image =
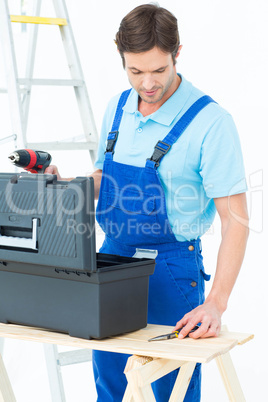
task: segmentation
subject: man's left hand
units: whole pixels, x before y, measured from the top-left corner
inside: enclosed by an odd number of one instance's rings
[[[181,339],[189,334],[189,337],[197,339],[198,338],[202,338],[213,337],[218,336],[221,328],[221,314],[215,303],[211,301],[206,301],[204,304],[199,306],[188,313],[178,322],[174,328],[174,331],[181,329],[178,337]],[[200,328],[193,332],[189,333],[198,323],[201,323]]]

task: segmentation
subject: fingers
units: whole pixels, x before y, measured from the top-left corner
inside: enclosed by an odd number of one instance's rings
[[[50,174],[57,175],[57,179],[60,180],[61,180],[61,177],[58,170],[57,166],[53,165],[48,166],[45,170],[46,175],[47,174]]]
[[[177,322],[176,327],[175,325],[174,330],[180,330],[178,338],[182,339],[187,336],[188,336],[194,339],[201,338],[213,337],[218,336],[221,328],[221,315],[215,305],[205,303],[186,314],[181,320]],[[198,323],[199,328],[193,332],[191,332]]]
[[[220,326],[217,321],[213,322],[211,322],[211,319],[207,318],[208,319],[204,319],[198,330],[197,330],[194,332],[189,334],[189,338],[190,337],[194,339],[212,337],[214,337],[218,335],[220,331]]]
[[[191,313],[188,313],[179,321],[177,323],[175,327],[174,326],[174,331],[176,330],[180,330],[178,337],[181,339],[188,335],[193,328],[200,322],[197,317],[194,319],[192,318]]]
[[[188,320],[188,315],[190,314],[186,314],[181,320],[177,322],[173,330],[174,331],[178,330],[182,328],[187,324]]]
[[[55,174],[56,171],[57,173],[57,167],[55,165],[51,165],[49,166],[45,169],[45,173],[54,174]]]
[[[217,321],[211,323],[211,321],[209,318],[205,319],[204,319],[202,323],[199,327],[200,328],[191,332],[197,325],[200,321],[197,320],[199,319],[194,320],[190,320],[184,327],[180,327],[182,328],[178,336],[179,339],[183,339],[184,337],[188,336],[194,339],[212,337],[218,336],[220,331],[220,326]]]
[[[216,324],[215,322],[214,324],[213,324],[208,328],[206,333],[204,333],[201,337],[203,338],[214,337],[218,336],[220,332],[221,326]]]

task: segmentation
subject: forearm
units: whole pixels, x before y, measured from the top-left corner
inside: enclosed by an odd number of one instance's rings
[[[94,193],[95,199],[98,199],[99,197],[100,186],[101,182],[102,174],[102,170],[98,169],[90,175],[94,180]]]
[[[222,239],[218,254],[215,278],[210,292],[205,302],[213,301],[217,305],[220,312],[222,313],[226,310],[229,297],[235,283],[241,267],[245,252],[248,235],[248,228],[245,224],[246,220],[242,224],[232,218],[226,224],[222,231]]]
[[[102,170],[98,169],[97,170],[93,172],[93,173],[89,175],[89,177],[93,177],[94,181],[94,197],[96,201],[99,197],[100,186],[101,182],[102,174]],[[64,179],[67,180],[73,180],[70,178],[68,179]]]
[[[94,180],[94,195],[95,199],[98,199],[99,195],[100,185],[101,184],[102,170],[98,169],[90,175]],[[57,166],[53,165],[50,165],[45,171],[45,173],[50,174],[57,175],[57,178],[58,180],[69,181],[73,180],[75,178],[62,178],[58,170]]]
[[[215,204],[221,220],[222,228],[222,240],[219,248],[215,278],[210,292],[204,303],[186,314],[176,325],[174,329],[181,329],[179,337],[185,337],[197,323],[201,323],[200,329],[188,335],[194,338],[216,336],[219,334],[221,326],[221,317],[227,306],[228,300],[240,270],[245,252],[248,235],[248,219],[246,199],[245,193],[224,197],[214,199]]]

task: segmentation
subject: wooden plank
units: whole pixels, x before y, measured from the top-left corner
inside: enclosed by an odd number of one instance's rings
[[[238,341],[238,345],[242,345],[247,342],[253,339],[254,337],[254,335],[253,334],[249,334],[233,332],[229,332],[228,329],[227,324],[226,326],[225,324],[221,326],[221,335],[225,337],[225,338],[229,338],[230,336],[235,337]]]
[[[233,364],[229,352],[216,358],[217,365],[219,369],[221,375],[230,401],[233,402],[244,402],[246,401],[241,387],[238,378]]]
[[[238,343],[238,336],[236,333],[232,338],[232,333],[222,334],[217,338],[196,339],[186,338],[181,340],[175,339],[164,341],[148,342],[148,339],[155,334],[167,333],[171,327],[151,325],[144,329],[133,333],[102,340],[88,340],[71,337],[68,335],[51,331],[30,327],[21,326],[9,324],[0,324],[0,336],[5,337],[37,342],[50,343],[69,346],[130,354],[163,358],[174,360],[193,361],[203,363],[207,362],[221,354],[226,353]]]
[[[242,345],[246,343],[254,338],[254,334],[249,334],[234,332],[225,331],[221,331],[220,335],[226,339],[237,339],[238,345]]]
[[[37,17],[34,16],[18,15],[10,15],[10,18],[11,22],[26,23],[41,24],[52,25],[56,25],[60,26],[67,25],[67,21],[66,19],[58,18]]]
[[[2,359],[2,357],[0,354],[0,402],[16,402],[15,396],[13,392],[9,378]]]

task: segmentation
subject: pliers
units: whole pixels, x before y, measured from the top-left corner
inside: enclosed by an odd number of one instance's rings
[[[178,338],[178,335],[182,329],[182,328],[178,330],[171,333],[165,334],[152,338],[148,339],[149,343],[150,341],[167,340],[175,338]],[[191,333],[195,331],[201,327],[197,325],[194,328],[188,332]]]

